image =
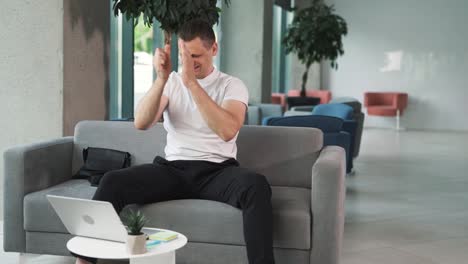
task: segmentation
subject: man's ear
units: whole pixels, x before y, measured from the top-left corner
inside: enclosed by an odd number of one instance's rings
[[[212,48],[213,57],[214,56],[216,56],[218,51],[218,46],[217,42],[214,42]]]

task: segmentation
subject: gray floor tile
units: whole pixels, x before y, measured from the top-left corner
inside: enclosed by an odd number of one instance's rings
[[[417,243],[428,242],[453,238],[468,237],[468,212],[455,213],[434,215],[433,214],[397,218],[390,220],[383,221],[346,223],[345,227],[344,244],[344,251],[346,252],[383,246],[388,246],[392,247],[408,245]]]
[[[427,257],[442,264],[455,264],[468,263],[468,237],[466,238],[461,238],[445,240],[438,241],[427,243],[405,246],[400,248],[400,250],[414,254]]]
[[[346,217],[343,251],[343,263],[400,263],[391,261],[391,253],[387,260],[376,259],[384,248],[392,253],[397,246],[400,253],[405,248],[405,253],[428,260],[439,261],[416,246],[427,243],[435,243],[449,239],[467,237],[468,229],[468,171],[468,156],[463,149],[468,148],[468,133],[431,133],[410,131],[399,133],[393,131],[373,130],[364,131],[361,155],[355,160],[356,176],[347,178]],[[456,256],[468,259],[468,252],[456,252]]]
[[[437,262],[435,262],[427,258],[414,255],[394,248],[387,247],[383,248],[369,250],[359,251],[361,252],[347,253],[343,254],[342,257],[341,264],[440,264]]]

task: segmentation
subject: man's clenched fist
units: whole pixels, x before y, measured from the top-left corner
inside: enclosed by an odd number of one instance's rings
[[[171,72],[172,68],[171,64],[171,60],[170,45],[166,44],[163,49],[159,48],[156,48],[155,53],[153,60],[153,65],[155,69],[157,76],[157,77],[162,79],[167,80]]]

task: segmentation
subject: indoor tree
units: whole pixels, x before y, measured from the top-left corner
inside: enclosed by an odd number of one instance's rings
[[[211,26],[218,22],[220,9],[216,5],[218,0],[186,0],[182,1],[178,0],[113,0],[114,2],[113,7],[114,15],[118,16],[119,10],[128,20],[133,18],[136,24],[139,18],[142,14],[145,25],[150,27],[155,19],[160,22],[160,28],[164,31],[165,41],[166,44],[170,43],[172,34],[177,33],[179,29],[185,22],[195,18],[201,19],[207,21]],[[224,2],[228,7],[231,0],[224,0]]]
[[[297,54],[298,58],[306,67],[306,69],[302,76],[301,97],[304,97],[306,93],[306,84],[308,77],[308,73],[310,66],[314,63],[318,63],[324,60],[329,60],[332,68],[338,69],[336,61],[338,57],[344,54],[342,39],[347,33],[347,24],[343,18],[334,13],[334,6],[325,4],[322,0],[314,0],[312,6],[302,9],[294,8],[294,17],[292,22],[288,28],[285,36],[283,42],[287,54],[292,52]]]

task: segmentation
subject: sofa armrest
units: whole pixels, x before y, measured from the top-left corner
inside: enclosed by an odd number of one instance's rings
[[[364,95],[364,106],[366,107],[370,107],[376,105],[381,105],[381,103],[379,103],[377,98],[379,97],[380,93],[376,92],[365,92]]]
[[[249,105],[245,117],[244,124],[247,125],[259,125],[261,120],[261,115],[259,106]]]
[[[396,108],[400,110],[401,113],[401,115],[406,108],[408,103],[408,94],[404,93],[398,93],[394,95],[392,105]]]
[[[280,105],[274,104],[259,104],[258,107],[260,108],[261,116],[262,119],[266,117],[273,116],[282,116],[283,114],[283,109]]]
[[[338,264],[340,256],[343,236],[344,224],[345,176],[345,171],[346,165],[344,148],[333,146],[328,146],[323,148],[317,160],[312,169],[311,209],[313,218],[312,239],[311,264],[323,263],[332,264]]]
[[[72,159],[73,137],[66,137],[45,142],[14,147],[7,150],[3,153],[4,159],[4,251],[25,252],[26,248],[23,211],[23,200],[25,195],[29,193],[44,189],[65,181],[71,178],[71,167]]]

